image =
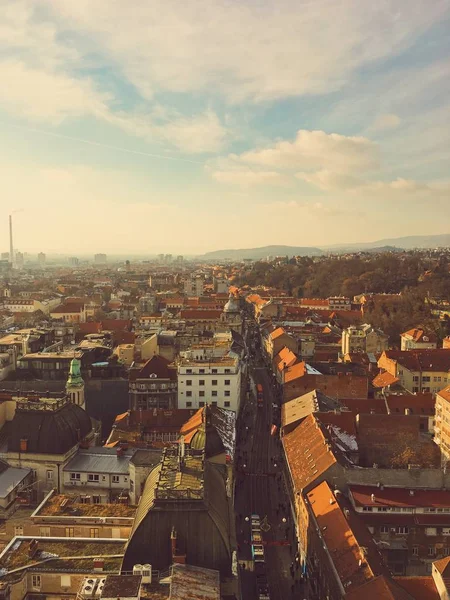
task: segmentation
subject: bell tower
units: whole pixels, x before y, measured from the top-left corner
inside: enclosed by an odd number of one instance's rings
[[[84,381],[81,376],[81,369],[80,371],[81,361],[74,357],[71,362],[68,379],[66,385],[66,391],[72,403],[76,404],[85,410],[85,398]]]

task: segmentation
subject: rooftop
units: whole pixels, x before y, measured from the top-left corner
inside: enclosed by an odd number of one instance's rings
[[[71,496],[60,494],[53,494],[36,509],[32,516],[55,516],[74,517],[78,516],[85,517],[120,517],[133,519],[135,514],[135,508],[131,506],[119,503],[109,504],[91,504],[82,503],[78,496]]]
[[[220,576],[218,571],[213,570],[190,565],[174,564],[171,569],[170,600],[220,600]]]
[[[379,506],[402,507],[424,507],[441,508],[446,507],[450,508],[450,491],[444,490],[429,490],[417,489],[411,490],[400,488],[390,488],[386,487],[349,485],[349,489],[356,506]]]
[[[79,450],[77,454],[66,465],[63,470],[73,472],[79,472],[121,474],[126,475],[129,471],[129,462],[135,451],[134,449],[124,451],[122,455],[118,454],[117,450],[113,448],[97,447],[84,450]]]
[[[142,580],[142,575],[107,575],[105,583],[102,592],[102,598],[121,598],[138,597]]]
[[[52,360],[56,359],[65,360],[71,360],[74,358],[80,359],[84,356],[82,351],[66,350],[61,351],[53,352],[42,352],[32,353],[26,354],[20,357],[20,361],[35,360]]]
[[[155,492],[155,496],[156,500],[164,500],[177,499],[181,497],[202,500],[204,495],[203,482],[204,465],[203,458],[203,452],[195,451],[186,451],[183,460],[179,456],[179,449],[166,448],[163,453],[161,468]]]
[[[13,539],[7,546],[0,555],[0,569],[7,572],[0,571],[0,578],[8,575],[10,571],[22,567],[35,568],[45,561],[45,568],[56,571],[69,572],[73,570],[91,572],[93,567],[93,558],[100,556],[105,557],[104,572],[119,572],[121,561],[125,547],[125,540],[85,539],[38,537],[30,537],[20,536]],[[28,557],[30,544],[35,539],[39,548],[33,558]],[[8,577],[13,577],[12,572]]]

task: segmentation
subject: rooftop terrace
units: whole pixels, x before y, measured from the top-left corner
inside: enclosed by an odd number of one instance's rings
[[[135,514],[135,507],[123,504],[116,503],[112,504],[104,504],[82,503],[80,496],[70,496],[61,494],[57,494],[49,497],[39,506],[33,514],[34,517],[49,517],[56,516],[69,517],[73,516],[90,517],[119,517],[133,519]]]
[[[204,457],[203,452],[188,450],[182,459],[179,455],[178,449],[166,448],[163,454],[161,469],[155,492],[155,496],[156,500],[165,500],[185,498],[197,500],[202,500],[204,493],[203,481],[204,465]]]

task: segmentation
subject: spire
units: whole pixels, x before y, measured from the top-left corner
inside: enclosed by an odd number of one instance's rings
[[[69,376],[67,381],[66,388],[73,387],[80,387],[84,386],[84,380],[82,379],[80,367],[81,367],[81,361],[74,357],[70,364]]]

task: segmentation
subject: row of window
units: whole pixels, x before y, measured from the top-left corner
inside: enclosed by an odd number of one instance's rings
[[[186,369],[185,373],[188,374],[197,374],[197,371],[192,369]],[[223,374],[229,374],[232,372],[230,368],[225,368],[223,372],[225,373]],[[202,368],[201,367],[198,371],[199,374],[205,374],[206,370]],[[211,371],[212,374],[218,374],[218,369],[216,368],[212,368]]]
[[[100,481],[100,474],[93,474],[89,473],[87,476],[87,481],[90,482],[96,483]],[[71,481],[80,481],[81,477],[81,473],[70,473],[70,477]],[[112,475],[111,479],[113,483],[120,483],[120,475]],[[102,481],[106,481],[106,476],[102,474]],[[124,482],[128,482],[128,477],[124,477]]]
[[[389,533],[402,534],[404,535],[415,532],[415,528],[413,528],[406,526],[395,526],[382,525],[380,528],[380,533]],[[425,527],[424,531],[426,536],[434,536],[438,535],[438,527]],[[446,536],[450,536],[450,527],[441,527],[440,535]]]
[[[216,397],[218,396],[218,392],[216,390],[212,390],[210,393],[212,397]],[[224,392],[224,396],[226,397],[230,397],[231,396],[231,392],[229,390],[225,390]],[[205,391],[200,390],[198,393],[199,397],[204,397],[205,395]],[[186,397],[192,397],[192,391],[186,391]],[[183,393],[182,391],[181,394]]]
[[[198,385],[201,386],[205,386],[205,380],[198,380]],[[218,380],[211,380],[211,385],[213,386],[217,386],[218,384]],[[224,385],[227,386],[231,385],[231,381],[229,380],[224,380]],[[192,386],[192,380],[186,380],[186,386]]]
[[[230,408],[231,404],[230,401],[224,401],[224,408]],[[191,408],[193,404],[191,401],[187,401],[186,404],[186,408]],[[205,406],[205,402],[203,401],[199,401],[199,403],[198,403],[200,408]],[[212,401],[211,404],[212,406],[216,406],[218,405],[217,401]]]
[[[386,506],[379,507],[363,506],[363,512],[401,512],[408,513],[417,512],[417,508],[403,507],[402,508],[396,507],[384,507]],[[428,507],[423,509],[423,513],[450,513],[450,508],[442,508]]]

